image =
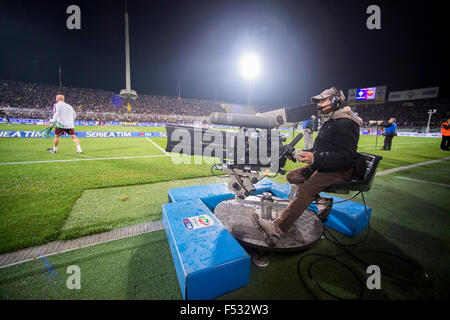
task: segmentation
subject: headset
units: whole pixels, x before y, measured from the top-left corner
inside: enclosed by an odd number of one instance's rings
[[[331,100],[330,104],[322,107],[318,107],[319,112],[320,112],[325,108],[329,106],[333,107],[332,108],[332,111],[335,111],[343,107],[344,105],[344,101],[341,96],[341,89],[338,87],[333,86],[331,89],[332,89],[336,92],[330,97],[332,99]]]
[[[331,97],[331,101],[330,105],[332,106],[333,110],[334,111],[335,111],[343,107],[344,105],[344,101],[341,96],[341,89],[338,87],[334,87],[333,85],[332,90],[333,88],[336,93],[332,96]]]

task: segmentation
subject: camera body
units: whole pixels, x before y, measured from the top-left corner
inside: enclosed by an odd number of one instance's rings
[[[278,127],[271,127],[275,124],[279,127],[279,122],[275,119],[268,119],[267,117],[251,116],[240,117],[234,114],[232,121],[227,121],[229,116],[225,114],[214,124],[222,125],[226,121],[228,126],[238,122],[238,131],[226,130],[221,130],[199,127],[176,126],[166,125],[167,139],[166,151],[188,155],[196,155],[204,157],[214,157],[220,159],[220,163],[214,165],[210,170],[220,170],[230,177],[228,187],[237,195],[242,196],[247,195],[254,189],[253,185],[270,173],[277,174],[286,174],[284,167],[288,158],[295,162],[294,148],[303,136],[300,132],[290,143],[284,144],[287,138],[281,137]],[[246,121],[249,123],[249,127],[245,127]],[[259,124],[264,128],[257,128]]]

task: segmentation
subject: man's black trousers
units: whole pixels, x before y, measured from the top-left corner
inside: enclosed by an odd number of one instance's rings
[[[443,134],[441,144],[441,150],[449,151],[450,143],[450,136],[444,136]]]
[[[385,136],[383,150],[390,150],[391,148],[392,140],[395,134],[396,133],[386,133]]]

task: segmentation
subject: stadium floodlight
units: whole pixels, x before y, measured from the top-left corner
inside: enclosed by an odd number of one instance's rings
[[[244,78],[248,79],[249,81],[248,107],[251,107],[252,101],[252,88],[254,79],[259,75],[261,69],[261,65],[259,57],[255,54],[251,53],[244,56],[241,61],[241,72]]]
[[[120,92],[120,96],[126,100],[129,103],[130,99],[135,100],[137,99],[137,95],[136,91],[131,89],[130,64],[130,55],[129,32],[129,22],[127,8],[127,1],[125,1],[125,66],[126,88],[121,90]]]
[[[259,75],[261,67],[260,60],[258,56],[254,54],[249,54],[245,56],[244,56],[242,60],[241,61],[241,71],[244,78],[249,79],[253,79],[257,77]]]
[[[427,126],[425,132],[428,133],[430,132],[430,123],[432,114],[436,113],[437,110],[435,109],[432,109],[428,110],[428,116],[429,114],[428,119]]]

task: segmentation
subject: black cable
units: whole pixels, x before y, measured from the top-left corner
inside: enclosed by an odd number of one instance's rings
[[[370,219],[367,209],[366,203],[365,200],[363,192],[359,192],[354,196],[348,199],[352,199],[359,194],[361,194],[363,200],[365,212],[367,223],[367,231],[364,237],[360,241],[353,243],[349,243],[345,244],[337,240],[337,239],[332,233],[328,227],[324,227],[324,231],[323,235],[325,239],[336,245],[346,247],[353,247],[361,244],[365,242],[368,238],[371,230]],[[325,233],[326,230],[335,240],[334,241],[329,238]],[[339,202],[335,202],[338,203],[343,202],[345,201],[341,201]]]
[[[277,177],[278,175],[278,171],[275,175],[271,176],[267,175],[265,177],[263,174],[264,177],[271,178],[272,179]]]
[[[334,202],[333,203],[335,204],[345,202],[353,199],[360,194],[361,194],[361,191],[359,191],[359,192],[355,194],[355,195],[351,197],[340,201]]]
[[[212,175],[216,177],[223,178],[227,178],[230,176],[228,175],[219,175],[214,173],[213,169],[217,164],[218,163],[214,164],[213,165],[210,170]]]
[[[365,289],[363,281],[358,275],[355,270],[337,258],[343,256],[348,256],[352,257],[361,264],[367,267],[369,264],[354,253],[375,253],[390,256],[400,260],[407,264],[412,266],[419,271],[425,277],[425,283],[419,283],[407,280],[383,271],[380,272],[386,276],[397,281],[411,285],[421,287],[430,287],[432,284],[429,275],[423,270],[421,266],[414,262],[392,253],[376,250],[361,250],[352,252],[347,248],[349,247],[358,245],[366,241],[370,233],[370,228],[369,217],[363,192],[359,192],[362,196],[368,225],[367,227],[368,231],[362,240],[357,242],[358,243],[345,244],[339,241],[334,234],[330,231],[328,227],[324,227],[324,236],[327,240],[341,248],[345,252],[335,255],[330,255],[315,253],[306,254],[299,259],[297,266],[297,272],[300,279],[304,286],[314,299],[319,299],[308,286],[301,271],[301,264],[306,257],[317,256],[321,257],[310,264],[307,269],[309,280],[314,286],[327,295],[340,300],[348,300],[350,298],[340,297],[326,290],[314,279],[311,271],[313,266],[320,261],[327,259],[330,260],[335,261],[344,266],[359,281],[360,289],[359,293],[356,298],[349,300],[356,300],[361,299]],[[334,241],[326,236],[325,231],[327,231],[334,239]]]
[[[306,257],[315,256],[321,257],[310,264],[307,270],[309,279],[314,286],[329,296],[333,297],[340,300],[356,300],[361,299],[364,292],[364,285],[363,281],[358,275],[352,267],[337,258],[347,254],[332,255],[328,255],[316,253],[311,253],[305,255],[299,259],[297,266],[297,272],[301,281],[310,294],[316,299],[319,299],[309,288],[301,272],[301,263]],[[320,261],[325,260],[326,259],[336,261],[350,271],[354,277],[358,280],[360,287],[360,291],[356,298],[351,299],[335,295],[325,289],[314,279],[311,271],[313,266]],[[355,243],[350,243],[344,244],[338,240],[328,227],[324,227],[323,235],[325,239],[341,248],[350,256],[363,265],[369,266],[369,264],[354,254],[355,253],[351,251],[346,247],[353,247],[364,243],[368,238],[371,230],[370,221],[363,192],[359,192],[350,198],[335,202],[334,204],[348,201],[353,199],[360,194],[361,194],[363,200],[367,222],[367,232],[363,239]],[[407,264],[411,265],[422,273],[426,280],[426,284],[421,284],[407,280],[385,272],[381,270],[381,273],[390,278],[411,285],[425,287],[429,287],[431,283],[431,280],[428,274],[417,264],[399,256],[391,253],[377,250],[362,250],[360,251],[354,251],[360,253],[375,253],[387,255],[401,260]],[[214,173],[213,170],[216,164],[211,167],[211,172],[215,177],[226,178],[230,175],[221,176]],[[237,176],[237,180],[241,187],[249,194],[250,193]],[[335,240],[332,240],[324,233],[327,232]],[[235,178],[237,174],[231,169]],[[254,195],[260,198],[262,197],[258,195]],[[315,203],[320,204],[320,201]]]
[[[342,203],[353,199],[361,193],[361,191],[358,192],[354,195],[349,198],[341,200],[342,201],[333,202],[333,204]],[[325,204],[327,203],[322,203],[319,201],[320,202],[314,201],[317,204]]]
[[[347,264],[337,258],[338,254],[334,256],[316,253],[311,253],[305,255],[301,257],[297,265],[297,271],[301,281],[307,290],[311,295],[314,299],[318,300],[318,298],[312,291],[308,286],[302,274],[301,269],[301,263],[306,257],[317,256],[322,257],[314,261],[308,266],[307,271],[309,279],[313,285],[323,292],[330,296],[340,300],[356,300],[361,299],[364,292],[364,286],[363,282],[356,272]],[[358,281],[360,286],[360,291],[356,298],[352,299],[337,296],[323,288],[312,276],[312,266],[318,262],[327,259],[337,262],[344,266],[348,270],[349,270]]]
[[[388,252],[377,250],[359,250],[354,252],[363,253],[375,253],[387,255],[393,257],[402,261],[410,265],[414,266],[414,268],[420,271],[426,280],[426,284],[422,284],[415,282],[410,281],[385,272],[381,271],[382,274],[395,280],[406,283],[411,285],[423,287],[427,287],[431,284],[431,280],[429,276],[419,265],[400,256]],[[347,247],[355,245],[354,244],[346,245],[340,242],[327,228],[327,230],[333,237],[336,242],[330,241],[342,247],[348,254],[354,258],[360,263],[366,266],[371,265],[357,256],[351,251]],[[359,242],[360,243],[364,242],[367,238],[367,235],[364,240]]]

